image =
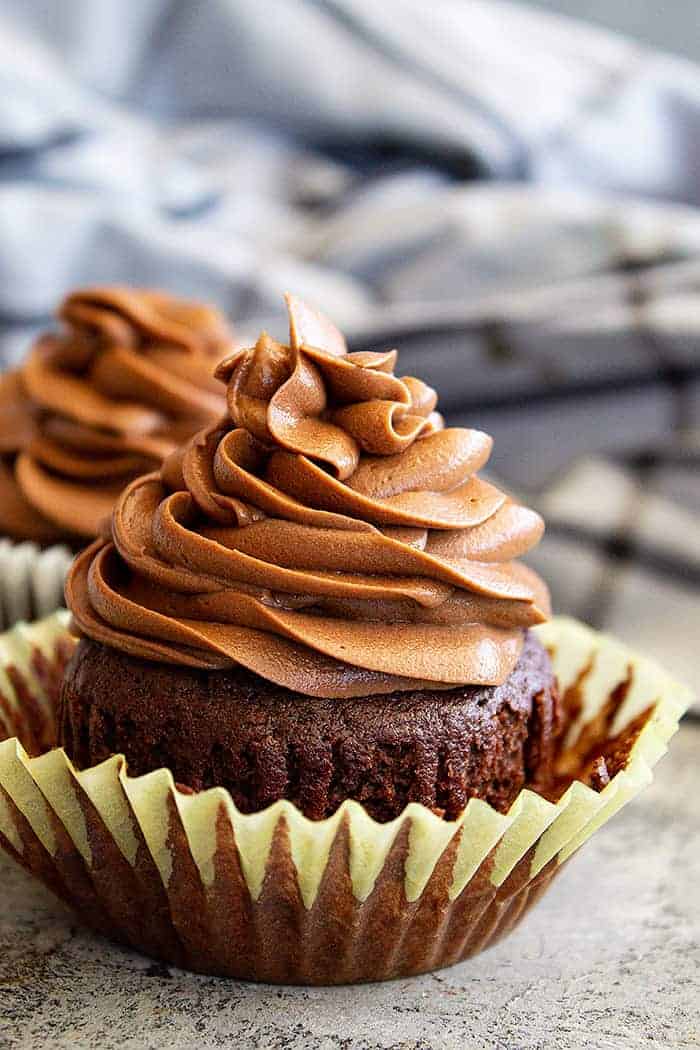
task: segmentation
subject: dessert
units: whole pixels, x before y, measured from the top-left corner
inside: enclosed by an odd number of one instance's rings
[[[517,560],[542,534],[542,521],[478,476],[491,450],[489,438],[475,431],[444,429],[432,393],[420,380],[395,377],[395,354],[350,354],[333,325],[290,296],[290,345],[262,336],[254,348],[232,354],[217,370],[227,389],[227,414],[167,457],[160,468],[131,482],[116,502],[111,528],[77,558],[67,583],[73,635],[63,612],[0,635],[0,846],[70,905],[92,929],[167,962],[209,974],[271,982],[333,984],[407,976],[455,963],[497,941],[516,925],[576,849],[646,784],[691,697],[652,661],[572,620],[548,617],[547,588]],[[587,921],[574,906],[571,925]]]
[[[156,468],[178,443],[221,414],[224,403],[210,375],[214,366],[232,347],[231,336],[217,310],[158,292],[116,287],[87,289],[70,294],[58,311],[63,328],[40,336],[19,369],[0,377],[0,533],[16,541],[31,540],[44,547],[63,541],[77,549],[96,535],[125,484],[143,472]]]
[[[436,394],[417,378],[395,376],[397,353],[350,353],[333,324],[289,296],[290,344],[262,335],[254,348],[237,351],[218,366],[217,376],[226,383],[228,417],[207,427],[163,462],[162,469],[131,482],[115,505],[111,539],[100,539],[77,558],[67,585],[68,603],[83,639],[66,673],[60,716],[61,743],[80,766],[87,766],[123,752],[135,774],[166,766],[180,784],[195,791],[224,785],[242,812],[258,811],[278,799],[292,800],[309,818],[329,817],[346,798],[358,800],[376,820],[391,820],[413,801],[453,820],[474,796],[505,812],[526,783],[545,791],[550,781],[561,712],[548,656],[528,629],[549,615],[548,591],[540,579],[518,560],[543,534],[542,520],[479,476],[491,450],[491,438],[475,430],[445,428],[436,410]]]

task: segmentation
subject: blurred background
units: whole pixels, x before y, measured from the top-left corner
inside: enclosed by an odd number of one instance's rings
[[[437,385],[447,420],[487,429],[496,439],[490,471],[546,515],[549,533],[533,560],[551,583],[556,605],[655,653],[692,684],[700,678],[700,525],[700,66],[697,6],[694,2],[571,0],[507,3],[485,0],[326,0],[210,0],[205,4],[158,0],[4,0],[0,8],[0,358],[6,367],[21,356],[68,289],[102,282],[156,285],[219,304],[244,338],[263,325],[282,335],[281,293],[289,289],[317,304],[346,331],[353,349],[401,348],[400,367]]]
[[[627,34],[642,42],[683,55],[695,60],[700,60],[700,36],[697,5],[693,0],[532,0],[532,6],[592,21],[599,25]]]

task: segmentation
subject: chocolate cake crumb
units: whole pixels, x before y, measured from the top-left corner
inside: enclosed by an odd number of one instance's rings
[[[505,812],[526,783],[544,791],[550,781],[560,718],[559,703],[549,658],[535,637],[528,633],[519,663],[507,681],[498,687],[464,686],[446,691],[428,690],[346,699],[316,699],[277,686],[245,670],[211,671],[181,668],[134,658],[86,638],[81,641],[66,671],[59,714],[60,741],[79,768],[93,765],[116,753],[125,753],[132,776],[167,765],[178,784],[196,791],[219,785],[228,789],[241,812],[259,811],[282,797],[292,801],[311,819],[329,817],[346,798],[358,800],[377,821],[394,819],[410,801],[420,803],[452,820],[474,796]]]

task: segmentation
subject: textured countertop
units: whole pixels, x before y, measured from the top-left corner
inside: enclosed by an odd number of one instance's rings
[[[81,930],[62,906],[5,858],[0,858],[0,1048],[86,1047],[173,1050],[221,1047],[303,1050],[399,1050],[570,1050],[700,1047],[700,723],[685,724],[657,771],[655,784],[586,844],[521,928],[491,951],[452,969],[420,978],[378,985],[332,989],[300,989],[247,985],[172,971],[108,944]]]

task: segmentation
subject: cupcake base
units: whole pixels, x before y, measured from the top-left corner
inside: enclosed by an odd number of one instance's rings
[[[385,822],[398,816],[409,802],[416,802],[449,819],[455,819],[472,797],[480,797],[500,811],[506,811],[525,784],[545,790],[551,783],[560,712],[550,661],[541,644],[529,633],[518,665],[504,685],[326,700],[291,692],[242,669],[209,672],[141,660],[87,639],[81,640],[65,676],[59,724],[59,742],[79,768],[89,767],[115,754],[124,754],[132,774],[144,774],[162,766],[169,768],[178,784],[200,791],[217,785],[227,789],[241,813],[256,812],[285,797],[313,820],[330,816],[347,797],[359,801],[374,819]]]
[[[650,662],[572,621],[556,621],[538,633],[551,654],[570,720],[558,766],[569,784],[555,803],[525,789],[505,814],[473,798],[456,821],[447,821],[415,803],[390,823],[376,823],[358,803],[347,802],[328,820],[310,821],[288,802],[279,802],[259,814],[241,814],[221,787],[195,794],[178,791],[167,769],[131,779],[120,756],[79,772],[58,748],[30,759],[17,738],[0,743],[0,841],[17,860],[75,908],[80,917],[98,931],[164,961],[207,973],[283,983],[332,984],[405,976],[448,965],[484,949],[515,926],[575,849],[651,779],[651,767],[660,756],[690,695]],[[0,685],[10,723],[30,706],[50,720],[52,708],[37,652],[50,664],[67,638],[54,619],[0,638],[1,662],[15,668],[14,680],[2,671]],[[599,791],[574,778],[595,769]],[[13,692],[12,680],[23,682],[22,697]]]

